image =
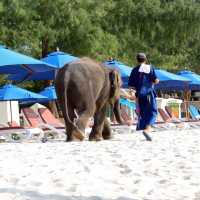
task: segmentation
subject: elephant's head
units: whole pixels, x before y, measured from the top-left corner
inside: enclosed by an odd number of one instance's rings
[[[110,104],[114,105],[115,101],[120,98],[120,88],[122,84],[121,78],[119,74],[116,70],[111,70],[109,74],[110,86],[110,96],[109,100]]]
[[[109,102],[112,108],[115,115],[115,117],[118,123],[123,124],[124,124],[124,122],[121,116],[120,111],[119,98],[120,100],[120,88],[122,84],[122,82],[121,78],[119,74],[116,70],[112,70],[109,72],[110,88],[110,93]]]

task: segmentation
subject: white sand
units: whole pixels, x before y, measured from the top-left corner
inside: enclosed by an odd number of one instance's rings
[[[141,133],[127,133],[125,129],[121,134],[115,133],[113,141],[91,142],[86,141],[66,143],[62,142],[46,143],[0,143],[0,200],[102,200],[196,200],[200,200],[200,133],[198,129],[195,130],[175,130],[153,133],[153,142],[146,142]]]

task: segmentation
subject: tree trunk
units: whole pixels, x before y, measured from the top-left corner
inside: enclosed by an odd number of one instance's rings
[[[49,45],[49,41],[48,36],[45,36],[42,40],[42,58],[46,57],[48,55]],[[52,113],[56,115],[57,117],[58,115],[58,113],[55,101],[51,101],[53,102],[49,102],[48,105],[48,106]],[[44,87],[48,87],[48,86],[52,85],[53,81],[51,80],[48,80],[44,81]]]

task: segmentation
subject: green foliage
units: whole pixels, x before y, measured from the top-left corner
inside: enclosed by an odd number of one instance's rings
[[[200,1],[188,0],[90,0],[58,0],[54,1],[50,0],[0,0],[0,43],[4,44],[23,53],[39,58],[56,49],[57,45],[63,51],[79,56],[88,56],[101,61],[106,60],[110,55],[115,58],[132,66],[135,64],[135,57],[136,53],[142,51],[147,53],[150,62],[155,65],[175,72],[186,68],[196,72],[200,73],[199,65],[200,59],[200,45],[199,41],[200,37]],[[36,91],[41,87],[42,82],[37,83],[30,82],[28,87],[33,87]]]

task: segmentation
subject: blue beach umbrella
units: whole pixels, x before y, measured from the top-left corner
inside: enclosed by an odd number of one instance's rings
[[[110,60],[112,61],[108,61],[104,62],[105,66],[106,66],[112,69],[112,68],[118,70],[121,76],[123,83],[122,87],[123,86],[124,87],[128,87],[128,80],[132,70],[132,68],[116,60]]]
[[[195,73],[190,71],[184,70],[185,71],[181,71],[177,73],[179,75],[190,80],[189,85],[189,89],[192,90],[200,90],[200,75],[196,74]]]
[[[44,62],[33,58],[16,52],[1,46],[0,49],[0,74],[14,74],[18,73],[18,74],[22,73],[24,75],[25,73],[27,77],[28,76],[36,72],[41,72],[50,71],[54,69],[54,66],[50,64]]]
[[[53,65],[57,67],[55,68],[60,68],[64,66],[64,65],[74,61],[78,59],[78,57],[73,56],[69,54],[59,51],[54,51],[56,52],[53,52],[47,55],[47,57],[40,59],[45,62]]]
[[[0,88],[0,101],[12,100],[16,100],[20,102],[20,101],[29,100],[33,100],[46,99],[48,98],[44,96],[27,90],[16,86],[11,84],[7,84]]]
[[[190,80],[186,78],[179,75],[174,74],[164,70],[159,69],[155,69],[155,72],[157,76],[160,81],[159,84],[155,85],[155,89],[160,90],[168,91],[177,90],[186,90],[188,88],[188,84],[190,81]]]
[[[52,71],[43,72],[33,73],[32,75],[28,76],[27,75],[26,71],[25,73],[19,73],[10,75],[6,78],[9,80],[20,81],[24,79],[25,76],[26,77],[28,78],[25,78],[26,81],[35,80],[53,80],[55,76],[55,70],[50,70]]]
[[[136,105],[135,102],[130,101],[124,98],[120,98],[120,104],[123,105],[124,105],[130,108],[130,109],[135,110],[136,109]]]
[[[38,93],[41,95],[47,97],[47,99],[43,99],[46,101],[48,100],[49,101],[58,99],[57,98],[57,96],[55,91],[55,87],[54,86],[51,86],[47,87],[43,90],[40,92]]]
[[[46,99],[47,97],[41,95],[18,87],[10,84],[7,84],[0,88],[0,101],[10,101],[11,120],[12,123],[12,110],[11,101],[17,101],[21,102],[24,101],[28,101],[32,100],[37,101],[42,99]]]
[[[47,55],[47,57],[41,59],[41,61],[42,61],[49,64],[54,66],[55,67],[53,71],[41,72],[40,72],[33,74],[26,79],[27,80],[53,80],[55,79],[55,75],[57,70],[58,69],[64,66],[64,65],[74,61],[78,59],[80,59],[79,58],[63,52],[59,51],[55,51]],[[26,73],[24,74],[20,73],[22,74],[16,73],[18,74],[11,75],[7,78],[10,80],[20,81],[26,74]]]
[[[50,101],[53,101],[57,99],[56,90],[55,92],[55,88],[54,86],[50,86],[48,87],[47,87],[38,93],[38,94],[43,96],[47,98],[43,99],[34,100],[34,99],[29,101],[25,101],[21,103],[23,104],[30,104],[38,102],[41,103],[46,103]]]

